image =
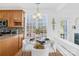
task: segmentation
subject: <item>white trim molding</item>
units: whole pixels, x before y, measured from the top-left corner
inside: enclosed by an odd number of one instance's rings
[[[79,56],[79,45],[77,45],[64,39],[59,38],[55,37],[56,47],[60,52],[62,54],[65,56]]]

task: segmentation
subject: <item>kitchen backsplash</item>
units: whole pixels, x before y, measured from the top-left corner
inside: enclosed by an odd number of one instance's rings
[[[20,34],[24,32],[24,29],[22,27],[18,27],[10,28],[4,27],[6,28],[0,28],[0,34],[3,34],[1,35],[6,34]]]
[[[16,27],[18,28],[12,28],[10,29],[13,34],[18,34],[16,33],[20,34],[24,32],[24,29],[20,27]]]

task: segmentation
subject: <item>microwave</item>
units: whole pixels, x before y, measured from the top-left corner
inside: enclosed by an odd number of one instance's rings
[[[0,20],[0,27],[7,27],[8,23],[7,20]]]

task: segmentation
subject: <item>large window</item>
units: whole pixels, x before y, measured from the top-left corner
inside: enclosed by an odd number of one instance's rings
[[[60,37],[64,39],[67,39],[67,20],[66,19],[62,19],[60,22],[60,31],[61,29]]]
[[[28,15],[27,20],[27,36],[31,37],[32,35],[34,37],[36,35],[35,30],[37,29],[41,30],[41,34],[40,32],[41,35],[46,37],[47,31],[47,24],[48,20],[47,20],[46,16],[42,16],[42,18],[40,19],[34,19],[33,20],[32,15]]]

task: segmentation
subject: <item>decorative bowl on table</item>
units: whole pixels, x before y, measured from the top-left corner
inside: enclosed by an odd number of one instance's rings
[[[48,47],[44,47],[46,46],[40,43],[36,42],[36,43],[33,48],[32,51],[32,56],[48,56],[49,52]]]
[[[44,49],[44,45],[40,44],[42,43],[36,42],[36,44],[34,46],[35,49]]]

